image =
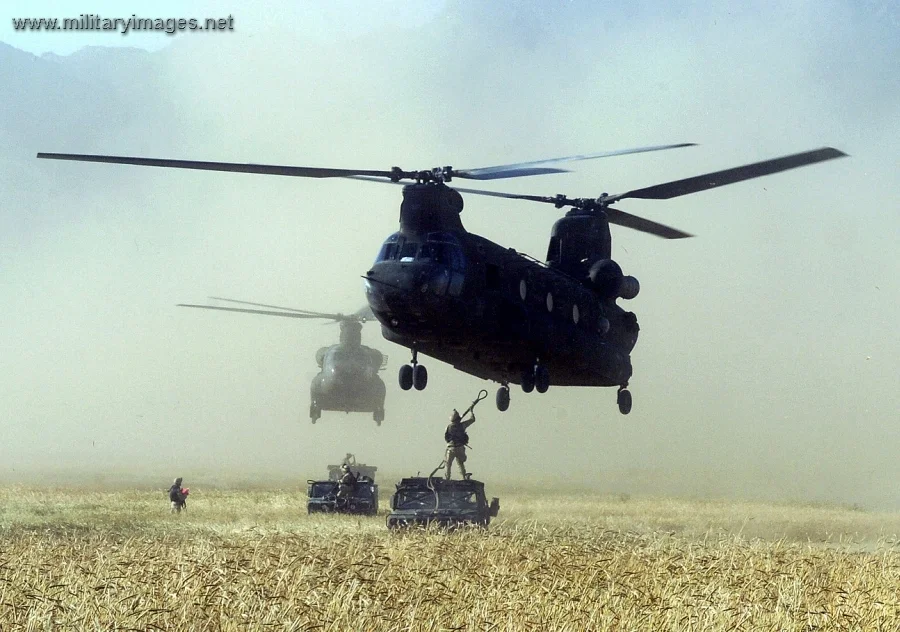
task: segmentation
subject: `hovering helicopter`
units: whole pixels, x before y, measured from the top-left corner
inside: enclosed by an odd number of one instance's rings
[[[385,385],[377,373],[385,368],[388,357],[379,351],[361,344],[361,332],[363,324],[373,316],[368,306],[350,315],[323,313],[218,297],[209,297],[213,300],[269,308],[265,310],[192,304],[178,304],[183,307],[304,319],[326,319],[340,324],[340,336],[338,344],[320,348],[316,354],[316,361],[321,371],[313,378],[310,389],[311,400],[309,413],[313,425],[321,416],[322,411],[371,412],[374,420],[379,427],[384,419]]]
[[[446,186],[453,178],[485,180],[565,172],[552,163],[687,147],[691,142],[558,158],[475,169],[455,169],[449,166],[420,171],[405,171],[396,166],[388,171],[208,162],[114,156],[38,153],[39,158],[319,178],[339,177],[385,182],[415,181],[403,187],[399,230],[385,240],[372,267],[364,274],[367,299],[386,339],[411,349],[411,362],[400,367],[399,382],[402,389],[425,389],[429,375],[418,359],[420,353],[439,359],[468,374],[501,383],[495,397],[498,410],[506,411],[510,403],[510,384],[520,384],[524,392],[546,392],[550,386],[616,386],[619,412],[629,414],[633,399],[627,388],[633,371],[630,356],[640,331],[635,314],[619,306],[616,301],[636,298],[641,287],[636,277],[626,276],[611,255],[610,223],[669,239],[692,237],[688,233],[615,209],[610,205],[625,199],[669,199],[845,156],[844,152],[827,147],[611,195],[604,193],[596,198],[524,195]],[[553,204],[557,208],[572,207],[553,227],[545,263],[466,231],[459,218],[464,205],[460,192]]]

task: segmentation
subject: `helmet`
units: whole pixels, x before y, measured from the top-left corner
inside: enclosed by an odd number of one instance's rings
[[[454,409],[451,415],[450,419],[451,423],[455,423],[460,421],[461,419],[460,415],[456,409]]]
[[[343,463],[345,464],[342,464],[340,469],[343,471],[349,471],[349,466],[347,463]]]
[[[180,486],[182,483],[182,477],[178,477],[174,480],[174,484],[178,486]]]

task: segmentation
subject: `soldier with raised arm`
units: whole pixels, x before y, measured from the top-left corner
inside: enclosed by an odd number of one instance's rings
[[[458,463],[463,479],[467,477],[465,466],[466,456],[466,449],[469,439],[466,430],[469,426],[475,422],[475,415],[471,413],[471,418],[465,421],[463,421],[458,411],[454,409],[444,435],[447,445],[445,458],[446,466],[445,479],[449,480],[451,477],[451,472],[454,461]]]

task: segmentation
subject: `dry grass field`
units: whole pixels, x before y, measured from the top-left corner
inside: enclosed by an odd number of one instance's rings
[[[642,499],[570,494],[556,500],[547,493],[489,490],[501,497],[501,514],[488,531],[388,533],[383,517],[306,516],[302,491],[192,490],[187,515],[169,515],[163,491],[95,491],[11,487],[0,488],[0,630],[629,630],[897,630],[900,625],[900,516],[833,507]]]

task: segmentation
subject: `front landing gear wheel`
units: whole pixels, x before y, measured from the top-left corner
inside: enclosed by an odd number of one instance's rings
[[[413,366],[412,378],[415,389],[420,391],[425,389],[427,385],[428,375],[425,366],[418,364]]]
[[[399,372],[399,384],[402,390],[410,390],[413,385],[413,367],[410,365],[401,365]]]
[[[617,403],[621,414],[625,415],[629,414],[632,408],[632,395],[627,389],[621,388],[617,394]]]
[[[376,423],[379,427],[384,419],[384,409],[379,409],[373,412],[373,419]]]
[[[535,375],[533,367],[524,371],[521,378],[521,387],[524,393],[528,393],[532,392],[535,387]]]
[[[510,391],[508,386],[504,385],[498,389],[496,396],[496,404],[499,411],[503,412],[507,410],[509,406],[510,402]]]
[[[535,389],[540,393],[546,393],[550,386],[550,377],[549,372],[546,366],[540,364],[536,366],[534,374]]]
[[[310,407],[310,414],[311,424],[315,424],[317,420],[321,417],[321,409],[313,403]]]

